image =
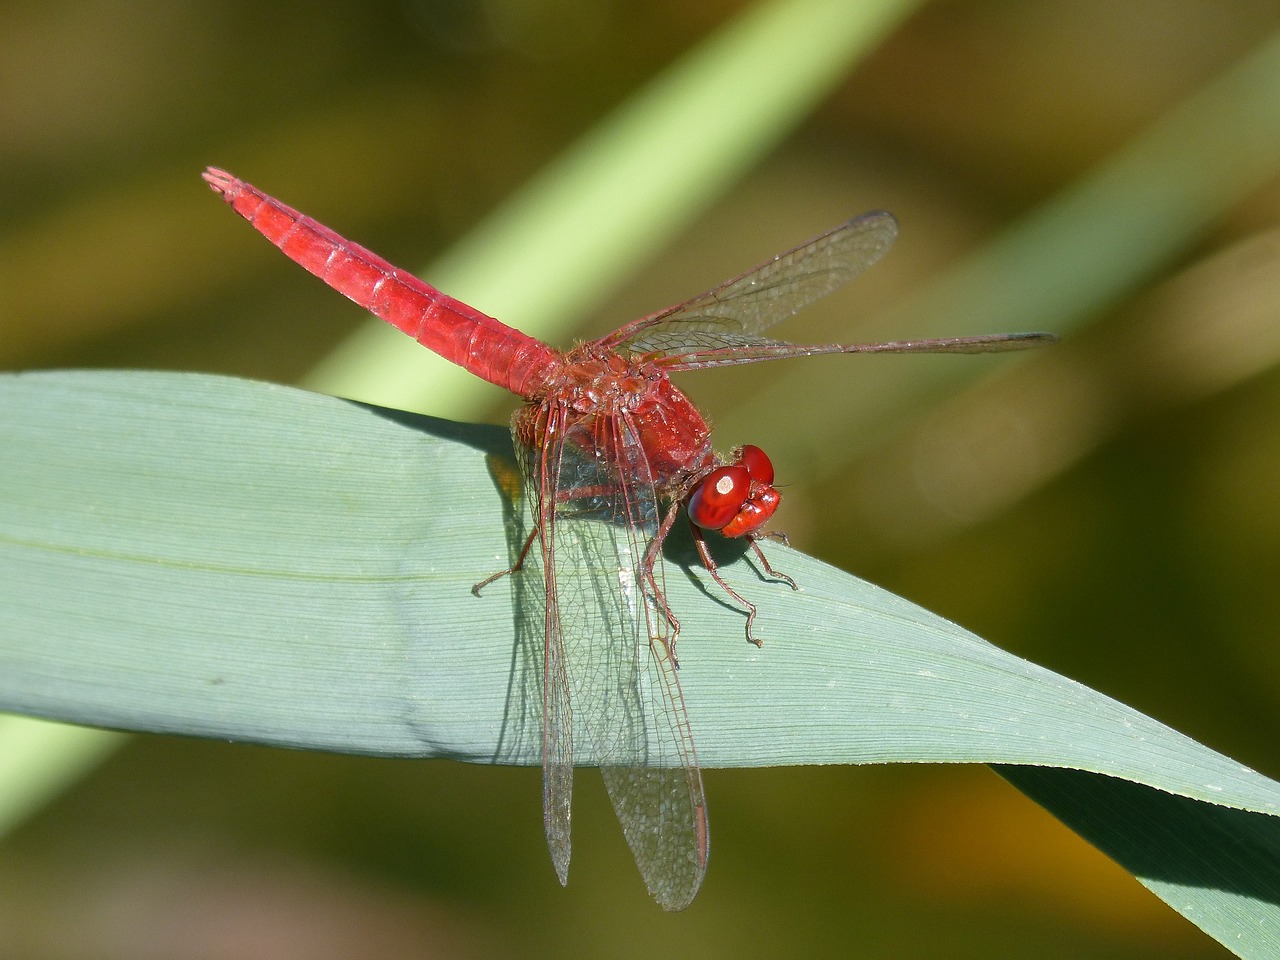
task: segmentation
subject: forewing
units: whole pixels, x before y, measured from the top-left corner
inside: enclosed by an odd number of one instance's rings
[[[540,431],[554,439],[538,450],[524,445],[519,422],[525,411],[517,412],[513,438],[527,499],[536,529],[537,546],[525,557],[523,575],[542,585],[542,590],[533,590],[531,599],[544,601],[541,618],[543,803],[544,826],[551,858],[560,882],[566,885],[571,854],[571,809],[574,756],[574,737],[572,703],[567,675],[562,623],[561,594],[554,574],[556,569],[555,483],[564,455],[563,432],[557,429]],[[537,620],[537,611],[525,611],[521,615]],[[553,418],[563,415],[552,411]]]
[[[701,334],[700,349],[714,348],[721,336],[740,343],[743,336],[757,334],[855,278],[887,251],[897,235],[897,223],[890,213],[877,211],[862,215],[764,263],[742,275],[685,302],[626,325],[602,341],[607,348],[625,347],[635,353],[669,352],[692,334]]]
[[[682,909],[694,898],[705,871],[708,844],[702,783],[671,650],[671,627],[662,593],[661,550],[646,554],[659,526],[659,505],[643,454],[625,420],[606,416],[571,423],[566,412],[554,503],[543,541],[548,597],[546,682],[567,688],[578,743],[588,748],[578,755],[600,765],[613,806],[648,889],[665,909]],[[543,770],[550,783],[545,797],[558,802],[565,758],[561,756]],[[565,741],[564,706],[559,704],[561,723],[549,727],[548,743],[560,749]],[[559,823],[559,808],[547,808],[548,823]],[[555,709],[560,694],[546,701]]]
[[[712,338],[697,333],[679,342],[672,342],[657,362],[669,370],[687,370],[750,363],[766,360],[832,354],[877,353],[914,354],[925,353],[970,354],[1008,352],[1035,348],[1058,342],[1055,335],[1042,332],[1027,332],[978,335],[946,338],[929,338],[850,344],[802,345],[756,337],[724,335]]]

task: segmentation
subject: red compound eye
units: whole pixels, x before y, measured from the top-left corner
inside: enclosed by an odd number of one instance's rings
[[[752,478],[747,466],[731,465],[718,468],[707,475],[699,484],[689,499],[687,509],[690,519],[699,527],[712,530],[720,530],[736,518],[749,496]]]
[[[774,477],[774,467],[768,455],[760,448],[754,445],[744,445],[736,451],[735,462],[746,468],[750,475],[752,480],[767,486],[772,484]]]

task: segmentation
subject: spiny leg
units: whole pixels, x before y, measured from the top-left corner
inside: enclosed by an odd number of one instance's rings
[[[785,545],[789,545],[785,533],[771,533],[750,537],[751,546],[766,574],[772,579],[786,583],[795,591],[799,590],[797,583],[791,576],[775,569],[770,563],[759,545],[759,541],[763,539],[770,539],[777,540]]]
[[[690,527],[697,550],[705,567],[715,582],[747,612],[746,631],[747,641],[762,648],[763,642],[753,634],[753,627],[757,612],[757,607],[731,587],[720,574],[716,563],[707,544],[703,531],[691,521]]]
[[[665,592],[657,582],[655,571],[661,551],[679,510],[679,505],[674,503],[668,509],[654,535],[650,540],[641,560],[641,579],[646,583],[661,616],[665,618],[671,628],[671,636],[663,642],[674,668],[679,669],[679,662],[676,653],[676,644],[680,631],[680,624],[666,598]]]
[[[472,586],[472,592],[475,596],[479,596],[483,588],[504,577],[515,573],[522,569],[533,543],[539,532],[539,527],[535,526],[527,538],[514,564],[510,567],[495,573]]]

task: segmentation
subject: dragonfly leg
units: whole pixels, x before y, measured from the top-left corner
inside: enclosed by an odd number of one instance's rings
[[[650,577],[650,587],[657,602],[659,613],[671,627],[671,634],[666,638],[658,638],[670,659],[672,667],[678,670],[680,665],[676,652],[676,644],[680,631],[680,624],[667,602],[664,594],[656,589],[654,582]]]
[[[538,527],[535,527],[529,535],[520,551],[515,563],[510,567],[495,573],[472,586],[472,593],[479,597],[483,588],[504,577],[513,574],[522,568],[538,532]]]
[[[762,641],[754,635],[753,628],[757,613],[757,607],[736,591],[723,579],[707,544],[704,533],[696,524],[689,522],[695,544],[704,566],[715,582],[747,612],[746,627],[747,641],[758,647],[762,647]],[[766,563],[766,569],[770,569]]]
[[[777,539],[785,545],[789,544],[784,533],[770,533],[750,538],[750,544],[766,574],[772,579],[786,583],[794,590],[800,589],[795,580],[790,576],[772,567],[759,545],[759,540],[766,539]]]
[[[679,663],[676,653],[676,644],[680,631],[680,624],[670,607],[656,573],[663,545],[679,511],[679,506],[673,503],[663,518],[656,533],[650,540],[641,561],[641,575],[659,613],[671,627],[670,636],[664,639],[655,633],[670,658],[673,668],[678,669]]]

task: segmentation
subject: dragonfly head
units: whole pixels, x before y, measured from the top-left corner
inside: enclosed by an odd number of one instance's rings
[[[711,471],[694,486],[687,502],[687,512],[693,523],[702,529],[715,530],[728,537],[737,537],[752,534],[767,522],[779,505],[781,496],[772,485],[774,474],[773,464],[763,450],[753,445],[745,445],[733,451],[732,461]]]

